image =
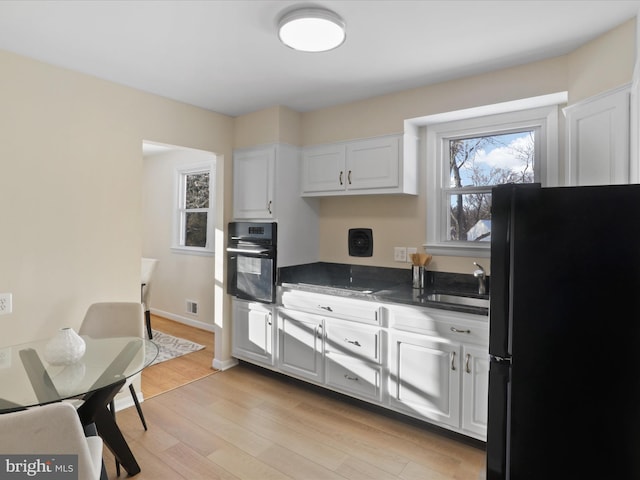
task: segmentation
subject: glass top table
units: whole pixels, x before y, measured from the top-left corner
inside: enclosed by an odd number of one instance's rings
[[[73,398],[82,400],[76,410],[84,426],[94,425],[97,432],[122,466],[130,476],[136,475],[141,469],[117,424],[108,406],[128,378],[138,373],[154,361],[158,353],[158,346],[150,340],[138,337],[94,338],[83,336],[86,346],[84,355],[74,363],[64,366],[52,365],[46,361],[45,348],[50,339],[5,347],[0,347],[0,414],[6,413]]]
[[[4,347],[0,347],[0,413],[83,396],[133,376],[152,363],[158,352],[158,346],[147,339],[136,337],[116,337],[95,339],[83,335],[86,345],[85,354],[75,363],[64,366],[48,364],[44,352],[49,339]]]

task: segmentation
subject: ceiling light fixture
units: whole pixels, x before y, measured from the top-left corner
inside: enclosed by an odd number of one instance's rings
[[[306,52],[321,52],[331,50],[341,45],[346,38],[345,23],[338,15],[331,11],[321,8],[302,8],[290,12],[283,15],[278,24],[278,35],[283,44],[293,49]]]

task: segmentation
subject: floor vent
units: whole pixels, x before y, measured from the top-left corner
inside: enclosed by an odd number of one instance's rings
[[[190,300],[186,300],[186,309],[187,313],[194,315],[198,315],[198,303],[194,301]]]

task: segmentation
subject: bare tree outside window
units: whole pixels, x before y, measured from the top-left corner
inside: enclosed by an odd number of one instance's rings
[[[201,247],[203,248],[207,246],[207,227],[210,193],[209,188],[210,180],[210,176],[209,172],[198,172],[196,173],[188,173],[183,175],[184,185],[183,211],[182,226],[183,246],[192,247]]]
[[[448,239],[456,241],[490,241],[491,227],[491,188],[496,185],[508,183],[533,183],[534,177],[535,138],[533,129],[521,132],[496,134],[471,138],[458,138],[449,140],[449,164],[450,184],[446,192],[449,208],[449,228]]]

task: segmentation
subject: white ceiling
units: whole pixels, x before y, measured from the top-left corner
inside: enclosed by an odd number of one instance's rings
[[[635,16],[640,10],[640,1],[520,0],[484,1],[386,0],[318,0],[312,4],[335,10],[347,23],[347,41],[338,49],[325,53],[299,53],[279,44],[274,28],[279,16],[293,5],[310,6],[310,2],[270,0],[132,1],[24,1],[0,0],[0,48],[214,111],[234,116],[281,104],[298,111],[307,111],[564,54]]]

